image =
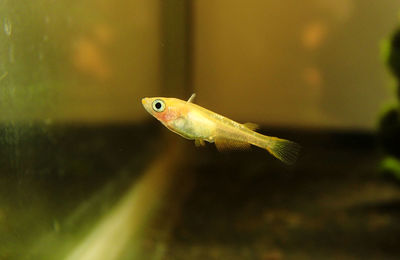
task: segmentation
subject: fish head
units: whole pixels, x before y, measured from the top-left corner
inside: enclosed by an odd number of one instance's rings
[[[178,118],[180,118],[183,114],[187,112],[185,108],[186,101],[181,100],[173,98],[157,97],[147,97],[142,99],[142,103],[147,112],[148,112],[157,119],[165,125],[168,126],[174,121]]]

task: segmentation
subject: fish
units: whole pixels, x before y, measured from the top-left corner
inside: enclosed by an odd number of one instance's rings
[[[219,151],[229,150],[248,149],[252,145],[259,147],[266,150],[274,156],[286,164],[291,165],[296,162],[301,146],[295,142],[275,137],[269,136],[256,132],[258,125],[253,123],[239,123],[219,114],[198,105],[193,102],[196,94],[192,94],[187,101],[176,98],[160,97],[146,97],[142,99],[142,103],[146,111],[162,123],[166,127],[173,132],[189,140],[194,140],[196,146],[204,146],[205,142],[214,143]]]

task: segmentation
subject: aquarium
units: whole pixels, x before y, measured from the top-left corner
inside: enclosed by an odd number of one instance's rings
[[[291,259],[396,259],[400,257],[398,242],[400,238],[400,118],[398,109],[400,56],[400,2],[365,0],[283,1],[261,0],[239,1],[116,0],[58,1],[51,0],[17,1],[0,1],[0,259],[66,259],[70,260],[169,259],[257,259],[268,260]],[[254,139],[236,140],[249,135],[261,137],[252,130],[260,134],[291,141],[282,143],[271,137],[263,146]],[[172,111],[179,116],[172,127],[160,113]],[[300,145],[291,147],[289,157],[280,151],[293,142]],[[199,116],[209,110],[206,120]],[[228,132],[233,127],[241,132]],[[171,104],[165,97],[175,98]],[[218,129],[210,122],[218,122]]]

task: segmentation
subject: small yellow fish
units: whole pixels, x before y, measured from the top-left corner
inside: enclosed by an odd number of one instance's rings
[[[258,125],[250,123],[241,124],[195,104],[192,102],[196,94],[194,94],[186,101],[174,98],[156,97],[142,99],[142,103],[145,109],[165,126],[172,131],[187,139],[195,140],[196,146],[205,145],[205,141],[216,144],[217,150],[249,148],[251,144],[267,150],[273,155],[285,163],[292,164],[296,161],[300,148],[299,144],[287,140],[263,135],[254,131]]]

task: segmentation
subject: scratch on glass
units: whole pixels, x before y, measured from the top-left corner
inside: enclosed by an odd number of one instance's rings
[[[7,18],[4,18],[4,30],[8,37],[9,36],[12,34],[12,25],[11,21]]]
[[[4,79],[8,74],[8,72],[4,72],[3,75],[0,76],[0,81]]]

